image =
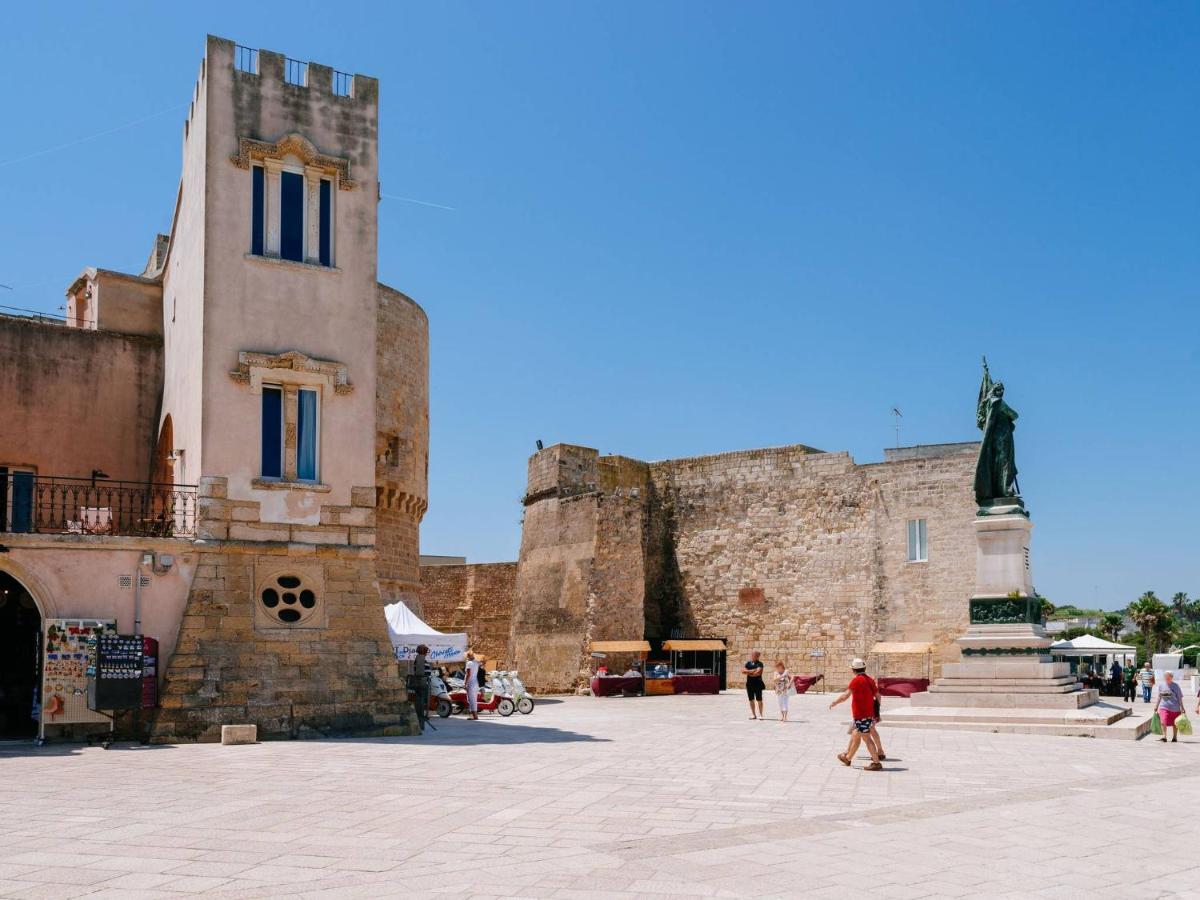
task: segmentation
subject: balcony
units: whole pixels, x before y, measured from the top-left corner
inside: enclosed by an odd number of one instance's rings
[[[45,475],[0,469],[0,532],[23,533],[163,537],[192,537],[196,531],[197,489],[194,485],[163,484]]]

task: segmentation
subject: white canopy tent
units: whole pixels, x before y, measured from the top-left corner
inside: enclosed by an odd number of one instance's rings
[[[466,633],[441,633],[429,626],[417,616],[401,601],[384,607],[384,612],[396,658],[402,661],[412,661],[416,655],[416,647],[423,643],[429,647],[428,661],[432,664],[464,661],[467,649],[468,638]]]
[[[1083,635],[1072,639],[1060,641],[1053,643],[1050,648],[1051,655],[1062,657],[1086,657],[1109,656],[1133,657],[1136,653],[1136,648],[1130,645],[1119,644],[1091,635]]]

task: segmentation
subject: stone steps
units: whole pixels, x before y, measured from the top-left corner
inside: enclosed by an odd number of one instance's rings
[[[911,709],[924,709],[941,707],[971,710],[1002,709],[1021,709],[1076,710],[1096,704],[1098,700],[1098,692],[1091,689],[1048,692],[1037,692],[1029,690],[1015,691],[1010,689],[984,690],[977,689],[965,691],[931,691],[914,694],[911,698]]]
[[[1126,714],[1108,722],[1090,717],[1079,717],[1077,721],[1047,722],[1035,716],[1028,721],[1020,721],[1009,718],[964,718],[958,714],[963,710],[949,710],[945,722],[923,716],[919,719],[906,719],[897,711],[896,715],[885,714],[882,725],[897,728],[920,728],[937,730],[1066,736],[1124,740],[1138,740],[1150,732],[1151,720],[1149,716],[1142,717]],[[935,710],[922,710],[923,714]]]
[[[1064,693],[1081,690],[1079,682],[1072,679],[1035,680],[1029,679],[1018,680],[1002,679],[987,680],[969,679],[941,679],[930,686],[928,690],[932,693],[955,692],[973,692],[996,693],[1008,692],[1051,693]]]

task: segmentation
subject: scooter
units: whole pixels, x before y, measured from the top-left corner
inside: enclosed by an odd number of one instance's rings
[[[516,671],[509,672],[501,671],[494,673],[504,686],[506,693],[513,698],[517,710],[523,714],[528,714],[532,712],[535,704],[533,696],[529,694]]]
[[[436,713],[438,717],[445,718],[451,715],[453,708],[450,694],[446,684],[435,671],[430,677],[430,694],[428,710]]]
[[[478,712],[491,711],[497,712],[503,717],[511,716],[515,709],[515,705],[511,697],[504,695],[502,685],[492,681],[487,688],[480,691],[477,707]],[[454,712],[464,712],[470,709],[465,688],[453,691],[449,695],[449,699],[454,706]]]

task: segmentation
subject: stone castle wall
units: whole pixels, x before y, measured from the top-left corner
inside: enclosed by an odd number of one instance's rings
[[[421,567],[420,616],[436,630],[449,633],[468,632],[472,650],[488,659],[505,665],[508,661],[512,611],[518,565],[514,562],[499,563],[427,566]]]
[[[378,284],[376,432],[375,449],[377,497],[377,567],[382,595],[386,603],[402,600],[415,607],[420,585],[419,548],[419,525],[427,507],[429,424],[429,356],[428,321],[425,312],[405,294]]]
[[[850,659],[867,655],[876,641],[931,641],[938,645],[937,660],[958,658],[951,643],[966,625],[966,602],[974,581],[973,504],[971,490],[975,445],[967,444],[901,461],[859,466],[845,453],[816,453],[805,447],[759,450],[651,464],[653,479],[668,512],[679,575],[678,617],[685,635],[726,638],[733,662],[759,648],[770,661],[782,657],[794,671],[813,671],[812,650],[825,652],[824,667],[833,685],[844,684]],[[928,562],[907,562],[907,520],[926,518],[930,546]],[[909,660],[913,674],[923,674],[924,661]],[[887,660],[898,674],[906,661]],[[729,666],[734,682],[738,666]]]
[[[757,648],[770,659],[784,658],[796,672],[815,668],[811,652],[820,650],[832,685],[845,684],[849,659],[867,654],[876,641],[930,641],[936,645],[935,662],[957,659],[953,640],[966,625],[966,602],[974,583],[973,503],[971,483],[977,444],[954,444],[889,451],[882,463],[859,465],[846,453],[825,453],[801,445],[650,463],[619,457],[602,457],[588,448],[557,445],[532,456],[510,640],[512,662],[537,691],[577,689],[589,668],[587,645],[590,640],[663,639],[676,632],[688,637],[720,637],[729,642],[731,681],[737,681],[735,660]],[[907,521],[919,517],[927,520],[929,561],[907,561]],[[880,659],[881,668],[894,674],[924,674],[924,659]]]

